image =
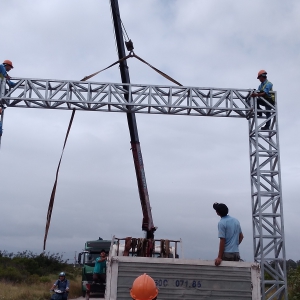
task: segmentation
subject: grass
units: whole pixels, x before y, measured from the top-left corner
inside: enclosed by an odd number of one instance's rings
[[[40,282],[29,284],[19,284],[1,281],[0,283],[0,300],[48,300],[51,298],[50,289],[57,278],[57,276],[48,276],[48,282]],[[81,296],[81,277],[78,276],[74,279],[70,279],[70,288],[69,299],[75,299]]]

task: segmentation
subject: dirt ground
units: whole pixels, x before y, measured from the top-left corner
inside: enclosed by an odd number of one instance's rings
[[[91,296],[90,294],[90,299],[97,300],[103,300],[104,298],[105,297],[100,297],[100,296],[96,294],[92,294]],[[72,299],[68,299],[71,300],[85,300],[85,298],[83,297],[78,297],[80,298]]]
[[[96,296],[92,295],[91,294],[90,299],[97,300],[102,300],[105,298],[100,298]],[[81,297],[74,299],[68,299],[71,300],[85,300],[85,298]]]

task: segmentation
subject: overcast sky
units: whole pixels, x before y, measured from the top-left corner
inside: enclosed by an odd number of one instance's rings
[[[133,40],[136,54],[184,85],[201,87],[258,88],[257,72],[261,69],[267,70],[269,79],[278,93],[279,134],[280,140],[283,200],[287,257],[299,261],[300,234],[299,230],[300,128],[299,114],[300,42],[300,2],[296,0],[235,1],[230,0],[119,0],[121,16],[129,37]],[[215,259],[218,252],[217,224],[219,219],[212,207],[213,202],[223,202],[229,206],[229,214],[239,219],[245,236],[240,248],[242,259],[253,261],[251,200],[250,191],[248,124],[247,119],[136,114],[154,223],[158,228],[155,238],[182,239],[185,258]],[[88,112],[77,111],[63,158],[47,244],[47,251],[64,253],[66,258],[72,258],[74,252],[82,250],[85,241],[99,238],[110,239],[114,234],[118,237],[142,237],[141,225],[142,215],[130,145],[130,139],[125,113]],[[117,60],[114,33],[108,0],[21,1],[14,0],[1,2],[1,59],[11,59],[15,67],[9,74],[14,77],[78,80],[107,66]],[[56,170],[69,120],[72,111],[8,108],[5,112],[4,131],[0,153],[0,250],[15,251],[29,250],[39,253],[42,249],[47,210]],[[138,61],[131,58],[128,63],[132,83],[163,84],[174,85]],[[121,83],[118,65],[92,78],[93,81]]]

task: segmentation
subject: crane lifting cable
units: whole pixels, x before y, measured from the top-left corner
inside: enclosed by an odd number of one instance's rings
[[[115,65],[129,58],[134,57],[150,67],[151,68],[164,77],[177,85],[181,86],[183,85],[165,73],[156,68],[143,59],[137,55],[132,51],[128,54],[128,55],[115,62],[107,67],[90,75],[84,77],[81,81],[85,81],[91,78],[105,70],[106,70]],[[131,40],[129,40],[129,44],[131,42],[132,44]]]
[[[46,246],[46,242],[50,225],[52,213],[55,197],[57,184],[59,171],[61,163],[62,158],[66,144],[69,134],[73,121],[75,113],[75,109],[73,109],[71,117],[69,123],[68,129],[66,134],[64,143],[60,159],[58,165],[57,169],[56,174],[55,180],[50,198],[47,215],[47,219],[46,223],[44,239],[43,250],[45,251]]]
[[[125,43],[126,45],[126,41],[130,40],[129,36],[128,35],[124,25],[121,18],[119,11],[118,4],[116,6],[116,3],[112,1],[110,1],[111,5],[111,8],[117,16],[122,28],[122,36],[124,37]],[[112,21],[113,19],[113,11],[112,13]]]
[[[164,77],[177,85],[181,86],[183,85],[165,73],[156,68],[140,57],[133,52],[134,47],[132,42],[128,35],[124,26],[123,22],[121,20],[121,24],[123,28],[122,32],[125,39],[125,43],[126,47],[129,52],[130,53],[107,67],[88,76],[86,76],[79,81],[85,81],[106,70],[117,64],[121,63],[129,58],[134,57],[150,67],[151,68]],[[75,114],[75,109],[73,109],[72,115],[69,124],[65,139],[64,144],[59,162],[56,173],[55,181],[53,187],[50,199],[48,208],[46,225],[45,230],[43,250],[45,251],[46,246],[46,242],[50,225],[52,213],[55,197],[58,178],[59,171],[62,158],[65,147]],[[127,39],[124,34],[124,30],[127,37]]]

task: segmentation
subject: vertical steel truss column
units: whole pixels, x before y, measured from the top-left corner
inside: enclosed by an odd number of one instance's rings
[[[275,106],[272,108],[270,117],[271,123],[270,130],[261,130],[267,121],[265,117],[258,117],[257,113],[262,112],[264,116],[264,110],[257,110],[256,99],[252,99],[252,106],[254,110],[253,117],[249,119],[249,137],[250,159],[251,185],[252,210],[253,220],[253,233],[254,261],[261,263],[261,269],[262,299],[287,299],[286,259],[285,248],[283,213],[280,167],[280,158],[277,111],[277,98],[275,92]]]
[[[6,80],[0,78],[0,107],[1,109],[3,105],[2,100],[3,95],[4,97],[6,85]],[[3,127],[4,115],[4,109],[2,109],[2,112],[0,116],[0,148],[1,146],[1,140],[2,138],[1,131]]]

